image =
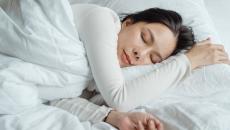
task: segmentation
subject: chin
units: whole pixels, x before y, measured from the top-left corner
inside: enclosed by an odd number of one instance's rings
[[[123,63],[121,63],[123,62],[119,60],[120,68],[128,67],[126,66],[128,65],[126,65]]]
[[[129,67],[131,65],[122,64],[124,65],[120,65],[121,68]]]
[[[122,68],[127,67],[122,63],[120,63],[120,68]]]

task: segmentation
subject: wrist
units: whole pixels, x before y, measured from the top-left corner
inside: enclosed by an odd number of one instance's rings
[[[191,69],[194,70],[197,66],[196,62],[192,59],[192,55],[191,57],[189,53],[184,54],[186,55],[189,60],[191,65]]]
[[[119,125],[119,119],[122,113],[114,110],[111,110],[107,116],[104,121],[109,124],[114,125],[112,126],[118,127]]]

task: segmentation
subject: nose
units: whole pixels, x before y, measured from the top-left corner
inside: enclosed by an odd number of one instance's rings
[[[134,49],[133,52],[134,56],[136,60],[137,61],[138,61],[147,57],[149,57],[146,55],[150,54],[151,50],[151,48],[137,48],[139,49]]]
[[[140,58],[139,54],[141,54],[136,51],[134,51],[134,55],[136,60],[139,60]]]

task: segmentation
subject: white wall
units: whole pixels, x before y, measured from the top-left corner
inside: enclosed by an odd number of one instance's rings
[[[230,0],[204,0],[204,1],[209,12],[214,22],[214,24],[218,32],[221,39],[225,45],[225,46],[229,53],[230,55]]]

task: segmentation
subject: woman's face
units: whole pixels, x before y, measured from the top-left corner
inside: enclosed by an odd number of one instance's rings
[[[176,41],[177,39],[168,27],[162,24],[158,23],[150,23],[140,22],[133,24],[132,24],[131,20],[128,19],[122,23],[122,27],[121,30],[118,35],[118,51],[117,51],[119,62],[121,67],[125,67],[138,65],[142,65],[158,63],[162,61],[171,55],[174,50],[176,46]]]

